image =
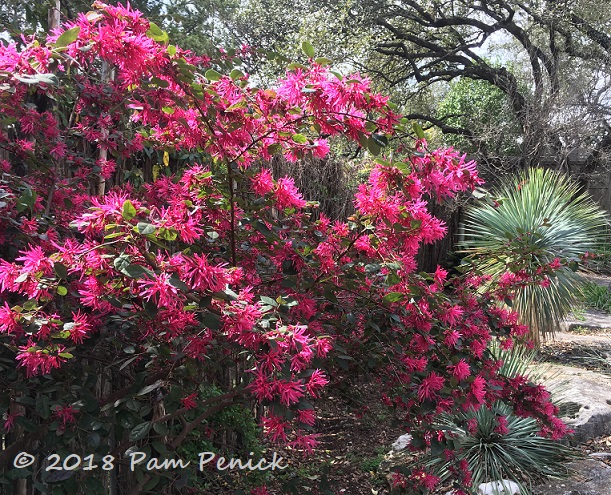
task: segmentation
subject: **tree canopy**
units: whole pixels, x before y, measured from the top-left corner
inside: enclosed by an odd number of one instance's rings
[[[310,0],[295,2],[253,0],[242,4],[225,21],[231,32],[248,43],[294,58],[302,40],[309,40],[324,54],[354,69],[367,71],[379,89],[389,90],[410,116],[450,134],[462,135],[485,161],[495,160],[499,150],[504,161],[508,154],[519,168],[545,161],[567,168],[569,156],[578,149],[586,154],[591,168],[604,164],[611,145],[609,96],[611,39],[607,33],[611,15],[609,7],[585,0],[579,2],[430,0],[322,2]],[[461,126],[453,114],[444,115],[434,102],[443,100],[450,82],[459,80],[458,87],[469,84],[465,80],[479,81],[480,92],[487,87],[491,93],[483,99],[494,98],[511,114],[509,126],[516,134],[517,146],[498,146],[499,135],[490,135],[490,126]],[[256,69],[274,73],[274,67],[257,58]],[[507,105],[498,99],[501,92]]]

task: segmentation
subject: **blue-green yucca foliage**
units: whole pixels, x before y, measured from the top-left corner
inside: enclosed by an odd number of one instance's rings
[[[484,405],[476,411],[472,409],[454,414],[442,414],[437,421],[436,427],[452,435],[458,458],[467,461],[472,477],[472,492],[476,493],[480,484],[504,479],[512,480],[518,484],[523,495],[531,493],[531,487],[550,478],[566,478],[572,474],[567,463],[583,457],[580,450],[540,435],[540,428],[535,419],[515,415],[510,405],[497,402],[489,407]],[[550,370],[547,364],[538,360],[536,351],[516,344],[510,349],[504,351],[496,340],[487,351],[493,359],[499,360],[503,363],[499,371],[501,375],[508,377],[525,376],[529,382],[540,383]],[[453,478],[451,467],[454,461],[447,460],[442,452],[434,452],[432,448],[424,464],[446,484]],[[554,400],[561,412],[574,412],[571,403]],[[499,419],[502,415],[506,420],[506,432],[498,432]],[[564,386],[560,383],[550,389],[553,398],[556,392],[561,394]],[[475,423],[475,428],[469,428],[470,421]]]
[[[505,180],[492,194],[500,205],[481,203],[467,210],[465,224],[466,239],[463,247],[481,270],[497,278],[505,271],[525,267],[516,263],[519,258],[527,262],[526,269],[533,274],[539,266],[549,263],[557,257],[571,265],[562,269],[552,278],[550,287],[531,286],[518,290],[512,307],[520,314],[521,322],[530,326],[532,339],[536,342],[557,330],[560,322],[577,302],[580,295],[581,279],[576,271],[578,258],[585,253],[594,251],[602,241],[605,228],[609,223],[608,216],[571,178],[553,171],[536,168]]]
[[[505,479],[517,482],[524,494],[530,493],[530,487],[549,478],[567,478],[571,473],[566,463],[579,458],[580,452],[552,439],[540,436],[536,419],[520,417],[512,413],[509,405],[498,402],[490,407],[483,406],[477,411],[471,410],[451,416],[442,415],[436,425],[439,429],[454,435],[458,458],[467,461],[472,477],[474,491],[483,483]],[[425,461],[425,465],[445,483],[452,479],[451,462],[445,459],[443,455],[435,455]],[[502,434],[497,431],[499,416],[506,418],[507,433]],[[470,431],[467,425],[470,420],[475,420],[476,428]]]

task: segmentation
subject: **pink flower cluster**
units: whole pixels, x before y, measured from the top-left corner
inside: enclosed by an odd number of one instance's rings
[[[29,377],[50,373],[78,358],[84,345],[111,335],[134,352],[133,365],[147,359],[146,372],[195,366],[208,378],[216,368],[237,369],[233,382],[263,406],[262,430],[269,439],[309,453],[316,444],[315,411],[307,400],[318,397],[340,369],[371,362],[387,402],[400,410],[408,427],[430,446],[432,431],[417,432],[439,413],[480,407],[500,399],[513,403],[517,414],[535,416],[545,434],[556,437],[566,432],[545,389],[499,375],[500,364],[485,353],[494,335],[502,334],[507,347],[526,333],[514,314],[499,306],[517,287],[545,281],[559,266],[556,259],[535,276],[520,272],[505,275],[495,288],[479,275],[452,281],[441,267],[433,274],[418,274],[416,257],[422,245],[440,240],[447,233],[444,223],[429,212],[429,198],[446,199],[482,184],[474,165],[453,149],[429,151],[422,140],[400,163],[378,159],[368,179],[355,193],[355,213],[349,220],[333,222],[323,214],[315,214],[290,177],[276,179],[260,162],[281,153],[291,161],[311,154],[322,159],[330,149],[325,136],[343,135],[358,142],[371,137],[372,122],[381,134],[391,135],[397,118],[384,97],[371,92],[369,81],[358,74],[342,79],[317,64],[289,71],[273,90],[249,87],[247,76],[235,78],[205,71],[208,60],[152,39],[149,22],[132,8],[97,3],[95,11],[79,18],[41,43],[30,40],[22,50],[13,45],[0,47],[0,82],[14,91],[0,90],[0,109],[16,123],[16,136],[0,129],[0,143],[15,159],[2,164],[0,230],[18,229],[13,253],[0,261],[0,341],[16,351],[16,360]],[[131,158],[143,156],[143,146],[159,154],[202,150],[207,164],[189,163],[172,174],[169,168],[141,187],[125,183],[119,173]],[[32,83],[42,97],[73,98],[77,118],[61,124],[51,110],[36,111],[28,101]],[[440,481],[422,470],[396,477],[396,484],[433,489]],[[175,402],[188,411],[198,407],[199,391],[182,390]],[[54,413],[64,426],[76,420],[76,411],[64,405]],[[89,190],[103,179],[116,186],[97,195]],[[23,178],[12,167],[26,161],[33,171]],[[101,77],[102,66],[113,68],[115,78]],[[57,46],[68,28],[74,41]],[[458,466],[458,470],[466,481],[468,469]],[[94,156],[81,150],[96,147]]]

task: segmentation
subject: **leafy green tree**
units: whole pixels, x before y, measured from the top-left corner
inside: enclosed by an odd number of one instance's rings
[[[231,22],[240,4],[238,0],[180,0],[167,3],[163,5],[163,14],[162,25],[168,32],[173,42],[182,47],[190,49],[200,54],[210,53],[215,51],[220,46],[234,47],[238,48],[241,43],[237,40]]]
[[[402,84],[407,80],[427,86],[463,78],[486,82],[502,91],[508,99],[514,118],[520,124],[521,140],[521,165],[535,164],[551,156],[560,162],[570,149],[584,145],[593,154],[610,144],[603,137],[608,127],[608,84],[611,38],[606,32],[611,13],[608,7],[597,8],[590,2],[553,2],[537,1],[519,2],[507,0],[474,2],[470,0],[437,1],[403,0],[399,2],[382,1],[368,2],[371,22],[386,29],[387,39],[378,41],[374,49],[386,58],[395,84]],[[573,76],[577,71],[588,84],[574,85]],[[494,64],[483,54],[492,50],[496,53]]]
[[[0,4],[0,29],[14,35],[24,33],[45,32],[49,30],[48,16],[49,10],[56,6],[55,0],[34,1],[30,0],[8,0]],[[60,0],[60,17],[62,21],[75,19],[80,12],[86,12],[92,9],[92,0]],[[162,0],[131,0],[129,4],[157,22],[159,21],[164,3]],[[107,2],[126,4],[124,0],[120,2]]]
[[[450,87],[445,97],[438,103],[435,116],[447,126],[455,129],[457,133],[448,133],[444,135],[444,142],[477,157],[478,161],[487,163],[489,169],[502,167],[506,157],[518,155],[519,149],[520,127],[513,114],[508,100],[505,94],[500,90],[486,81],[461,78],[450,83]]]
[[[294,3],[283,0],[253,0],[241,6],[232,22],[235,30],[258,46],[293,56],[302,39],[309,39],[327,55],[351,67],[365,71],[376,80],[377,89],[390,92],[409,116],[438,127],[443,133],[464,136],[466,145],[489,152],[493,161],[500,155],[517,154],[519,169],[551,158],[561,166],[569,164],[568,156],[575,148],[584,148],[593,166],[603,163],[611,149],[609,92],[611,37],[607,34],[611,11],[608,6],[586,0],[566,2],[500,0],[475,2],[471,0],[402,0],[330,1],[304,0]],[[490,87],[504,95],[509,129],[494,129],[497,106],[479,122],[456,122],[453,116],[441,113],[435,101],[448,92],[448,83],[461,80],[474,82],[470,89]],[[519,139],[517,151],[511,132],[517,132]],[[258,67],[274,68],[260,61]]]

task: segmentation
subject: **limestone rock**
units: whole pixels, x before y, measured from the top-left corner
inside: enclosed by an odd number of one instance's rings
[[[593,458],[576,461],[569,464],[570,468],[579,474],[568,480],[552,481],[534,488],[532,495],[611,495],[611,467],[600,461]]]
[[[558,365],[550,365],[546,375],[543,379],[544,384],[552,390],[559,389],[554,398],[578,404],[578,410],[574,417],[567,420],[569,427],[575,431],[573,440],[576,444],[601,435],[607,435],[611,433],[611,405],[609,400],[611,396],[611,376],[570,366]]]

